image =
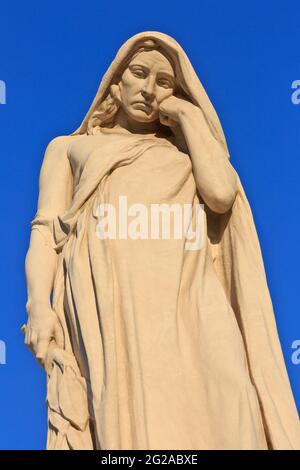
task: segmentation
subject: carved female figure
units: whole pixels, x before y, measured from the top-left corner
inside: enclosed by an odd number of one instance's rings
[[[33,220],[30,245],[26,259],[28,323],[25,327],[25,341],[47,372],[47,400],[49,416],[47,449],[300,449],[299,421],[282,354],[258,240],[249,205],[238,176],[229,160],[229,154],[220,122],[186,54],[176,41],[163,33],[143,32],[132,37],[122,46],[103,78],[93,103],[81,125],[73,134],[55,138],[47,147],[41,171],[38,210]],[[197,219],[198,207],[202,207],[202,228],[204,236],[200,247],[187,249],[188,237],[145,237],[142,230],[133,236],[99,236],[99,217],[109,207],[117,208],[120,196],[125,197],[132,210],[132,217],[141,206],[148,208],[153,204],[191,206],[190,225]],[[118,212],[117,220],[121,226],[123,215]]]

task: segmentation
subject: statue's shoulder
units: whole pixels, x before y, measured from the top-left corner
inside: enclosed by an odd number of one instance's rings
[[[73,142],[82,138],[82,135],[61,135],[63,136],[58,136],[52,139],[48,144],[46,148],[46,154],[51,153],[59,154],[64,153],[68,154],[68,151],[69,147]]]

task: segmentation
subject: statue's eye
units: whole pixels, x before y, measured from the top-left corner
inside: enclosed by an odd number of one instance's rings
[[[131,68],[130,69],[133,75],[137,77],[138,78],[145,78],[147,75],[145,71],[146,70],[140,69],[142,68],[133,67]]]
[[[171,84],[170,80],[166,79],[159,79],[157,82],[159,86],[163,87],[164,88],[172,88],[172,82]]]

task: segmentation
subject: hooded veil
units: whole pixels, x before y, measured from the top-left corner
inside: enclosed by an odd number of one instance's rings
[[[239,179],[238,180],[238,193],[230,211],[225,214],[215,214],[206,207],[208,240],[216,272],[233,309],[243,338],[251,380],[257,392],[267,442],[269,449],[300,449],[300,431],[299,420],[290,385],[278,335],[274,314],[267,283],[260,247],[250,207]],[[152,39],[164,48],[172,59],[175,66],[175,72],[184,91],[196,106],[201,108],[213,135],[224,147],[224,158],[230,158],[224,134],[216,112],[184,51],[178,43],[168,35],[157,32],[142,32],[132,37],[123,44],[104,76],[90,108],[79,128],[72,135],[86,134],[89,119],[105,97],[114,77],[128,56],[133,51],[138,48],[141,41]],[[72,356],[55,348],[48,358],[52,365],[48,383],[48,402],[50,417],[62,434],[68,433],[73,435],[68,441],[74,441],[73,447],[79,446],[88,448],[91,444],[92,438],[86,425],[88,418],[86,399],[86,385]],[[69,210],[54,221],[53,233],[57,248],[62,244],[76,226],[78,207],[79,202],[76,193]],[[85,404],[81,413],[72,406],[72,400]],[[37,215],[32,224],[42,226],[43,222]],[[51,432],[47,448],[59,447],[60,443],[51,444]],[[54,291],[54,309],[60,294]]]

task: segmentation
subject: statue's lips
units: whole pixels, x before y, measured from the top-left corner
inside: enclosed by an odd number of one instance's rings
[[[138,109],[146,110],[147,112],[151,113],[153,108],[152,107],[152,106],[144,102],[143,102],[137,101],[139,102],[134,102],[133,105]]]

